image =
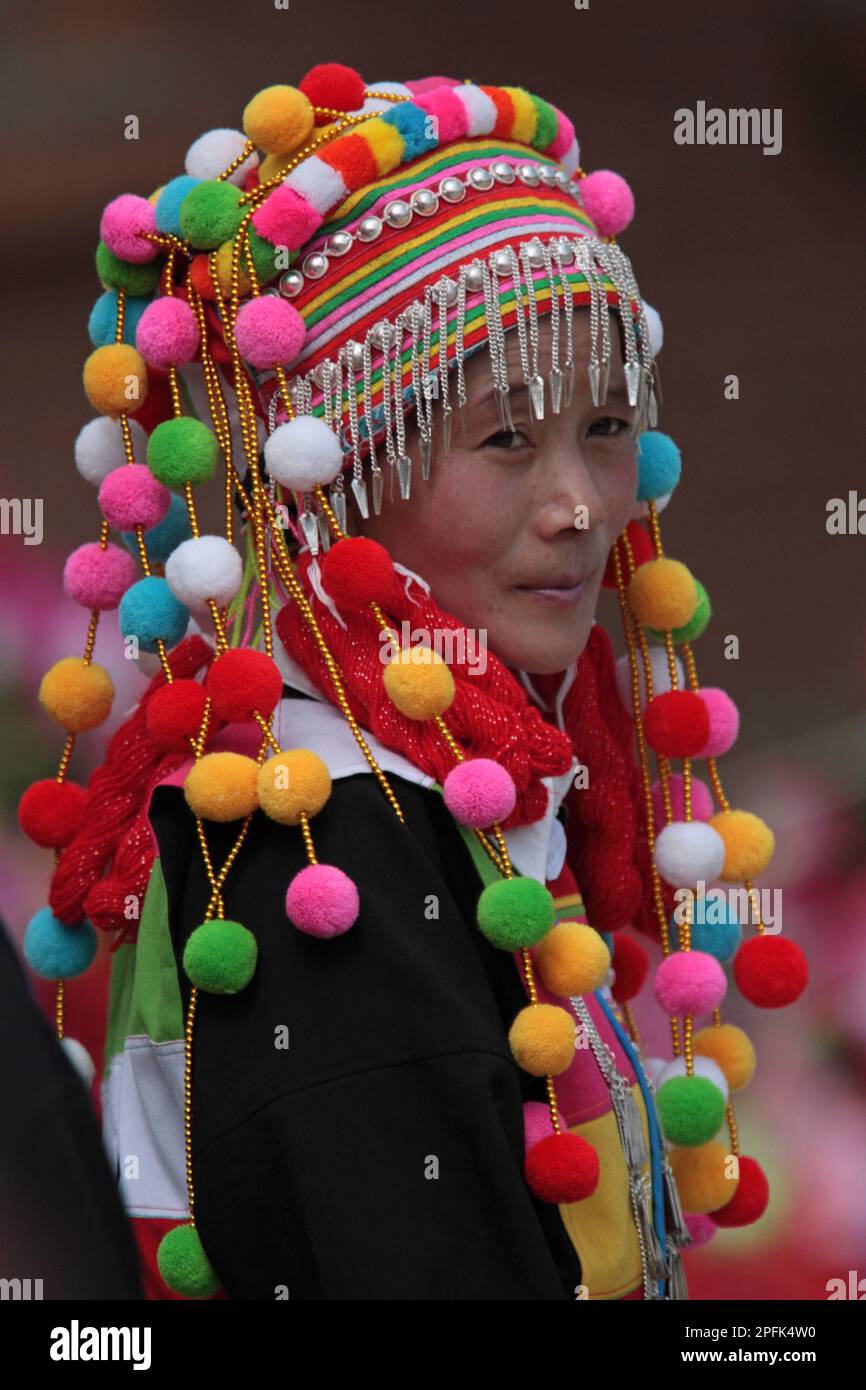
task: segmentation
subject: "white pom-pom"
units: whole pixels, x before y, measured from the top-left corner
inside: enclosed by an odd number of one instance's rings
[[[697,1054],[693,1054],[693,1074],[710,1080],[728,1100],[729,1090],[727,1079],[718,1064],[710,1058]],[[686,1075],[686,1068],[685,1057],[680,1056],[664,1064],[663,1069],[655,1083],[657,1090],[669,1079]]]
[[[658,834],[655,844],[655,861],[661,877],[673,887],[696,887],[699,882],[709,883],[719,877],[725,861],[725,844],[717,831],[707,823],[699,821],[678,821],[666,825]]]
[[[575,137],[566,153],[561,157],[560,162],[562,166],[571,177],[580,165],[580,156],[579,143]]]
[[[467,133],[470,138],[492,133],[496,125],[497,113],[495,105],[491,98],[475,84],[461,84],[453,89],[453,94],[462,102],[467,114]]]
[[[106,416],[100,416],[89,421],[80,431],[75,441],[74,452],[76,466],[83,479],[95,486],[99,486],[107,474],[126,463],[122,428],[119,420]],[[144,462],[147,439],[146,433],[138,422],[129,419],[134,456],[137,462]]]
[[[652,1056],[643,1059],[643,1064],[644,1070],[655,1087],[658,1083],[658,1078],[665,1068],[667,1064],[666,1059],[660,1057]]]
[[[188,149],[185,158],[185,170],[189,176],[204,180],[215,180],[242,152],[248,142],[247,137],[240,131],[228,128],[210,130],[198,138]],[[253,151],[230,176],[227,181],[239,187],[243,186],[247,173],[259,165],[259,155]]]
[[[337,436],[322,418],[311,416],[300,416],[278,426],[266,441],[264,449],[265,468],[270,477],[283,486],[298,492],[309,491],[316,487],[329,484],[339,475],[343,460],[342,450]]]
[[[65,1036],[61,1041],[61,1045],[73,1067],[81,1078],[85,1086],[89,1090],[92,1084],[96,1070],[93,1060],[85,1047],[79,1041]]]
[[[311,155],[288,174],[283,182],[307,200],[323,217],[339,202],[346,197],[348,190],[342,177],[337,170],[315,155]]]
[[[666,648],[659,646],[650,646],[649,651],[654,696],[669,691],[671,687]],[[632,691],[630,662],[627,654],[617,659],[616,666],[616,686],[621,701],[627,710],[632,714]],[[642,658],[639,663],[640,708],[644,709],[646,702],[645,677]],[[679,657],[675,655],[675,667],[677,672],[678,688],[683,689],[685,684],[684,673]]]
[[[650,348],[653,357],[657,357],[663,345],[664,332],[662,320],[657,310],[644,300],[643,306],[649,332]]]
[[[649,501],[640,501],[635,504],[630,520],[643,520],[647,518],[649,514]],[[660,513],[664,510],[670,501],[673,494],[669,493],[654,499],[656,511]]]
[[[205,535],[183,541],[168,557],[165,567],[165,578],[174,596],[189,607],[200,608],[212,598],[220,608],[232,601],[242,583],[243,565],[240,554],[232,544],[220,535]]]

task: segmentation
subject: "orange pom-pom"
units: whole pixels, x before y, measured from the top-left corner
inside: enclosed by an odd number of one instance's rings
[[[693,616],[698,605],[699,595],[694,579],[687,566],[673,559],[663,557],[648,561],[637,568],[628,586],[629,604],[638,622],[645,626],[661,630],[671,630],[684,626]]]
[[[197,817],[218,822],[229,822],[244,818],[256,810],[258,804],[257,783],[259,768],[253,759],[231,751],[206,753],[190,770],[184,784],[184,794],[191,809]]]
[[[455,697],[455,685],[451,671],[441,656],[431,648],[418,646],[401,649],[384,669],[383,678],[387,694],[401,713],[412,720],[425,720],[443,714]]]
[[[39,691],[39,699],[48,714],[69,733],[85,732],[102,724],[110,713],[114,695],[113,683],[107,671],[96,663],[85,664],[82,657],[68,657],[57,662],[43,677]]]
[[[607,976],[611,962],[610,952],[601,935],[587,924],[567,920],[556,924],[533,950],[533,961],[546,988],[555,995],[566,997],[591,993],[603,983]]]
[[[727,1204],[735,1194],[739,1178],[736,1174],[736,1164],[727,1147],[717,1140],[697,1146],[671,1147],[668,1156],[677,1186],[682,1207],[685,1212],[700,1214],[710,1213]]]
[[[258,774],[258,792],[261,809],[272,819],[284,825],[298,825],[302,816],[312,817],[322,809],[331,794],[331,779],[328,767],[318,755],[307,749],[292,749],[280,752],[264,763]]]
[[[147,397],[148,385],[147,369],[143,359],[132,345],[120,343],[98,347],[86,359],[83,372],[84,389],[90,403],[98,413],[114,417],[124,413],[131,414],[139,409]]]

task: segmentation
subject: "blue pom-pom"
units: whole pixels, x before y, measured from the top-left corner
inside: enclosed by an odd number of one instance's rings
[[[408,161],[438,147],[438,139],[429,132],[435,128],[435,122],[431,120],[428,114],[419,107],[410,102],[398,104],[382,114],[382,119],[396,128],[404,140],[405,148],[404,159]]]
[[[721,891],[710,890],[707,894],[695,897],[693,903],[694,920],[691,926],[691,948],[711,955],[721,962],[726,962],[734,956],[742,940],[742,929],[735,911]],[[678,925],[672,915],[670,922],[671,943],[674,949],[679,949]]]
[[[185,634],[189,619],[189,611],[172,593],[165,579],[157,576],[149,576],[138,581],[127,590],[120,601],[119,610],[120,629],[124,638],[135,637],[141,649],[150,652],[157,651],[157,643],[161,638],[169,648],[175,645]]]
[[[645,431],[638,436],[638,456],[639,478],[637,494],[637,501],[655,500],[673,492],[679,481],[681,473],[681,452],[670,436],[659,431]]]
[[[148,558],[151,564],[164,564],[170,554],[184,541],[191,538],[192,534],[187,506],[183,497],[178,494],[172,494],[168,511],[162,521],[143,532]],[[137,560],[139,553],[135,532],[122,532],[122,540]]]
[[[88,334],[94,347],[106,346],[114,343],[116,333],[118,294],[116,290],[108,289],[96,300],[88,320]],[[139,321],[145,309],[152,301],[153,295],[139,297],[127,297],[125,306],[123,342],[130,345],[135,345],[135,332]]]
[[[157,230],[163,233],[170,233],[181,239],[182,235],[179,217],[181,205],[191,189],[199,184],[201,180],[185,174],[171,179],[164,187],[155,207],[155,218]]]
[[[49,980],[70,979],[82,974],[92,963],[97,951],[97,933],[91,922],[86,919],[77,924],[67,925],[60,921],[47,906],[38,911],[31,919],[26,929],[23,944],[24,956],[34,973]]]

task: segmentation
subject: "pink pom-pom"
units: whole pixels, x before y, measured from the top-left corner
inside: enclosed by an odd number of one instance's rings
[[[354,924],[359,912],[359,896],[356,886],[348,876],[337,867],[323,864],[312,864],[298,872],[288,886],[285,903],[287,916],[300,931],[323,940],[344,933]]]
[[[447,775],[443,784],[443,794],[448,809],[459,823],[479,829],[487,828],[496,821],[504,820],[513,810],[516,799],[516,789],[512,778],[506,769],[491,759],[475,758],[458,763]]]
[[[708,741],[695,756],[705,758],[721,756],[730,750],[738,737],[740,718],[737,707],[729,695],[719,688],[709,687],[700,689],[696,692],[706,705],[710,722],[710,735]]]
[[[155,207],[146,199],[134,194],[123,194],[111,201],[104,209],[100,224],[100,237],[111,252],[125,262],[144,263],[155,258],[160,249],[158,245],[143,238],[142,233],[152,233],[156,232]]]
[[[199,344],[199,330],[195,315],[187,302],[175,296],[164,296],[149,304],[143,312],[136,329],[136,346],[147,364],[164,370],[191,361],[197,352]]]
[[[677,952],[665,958],[657,968],[653,983],[654,992],[658,1003],[670,1015],[690,1014],[696,1017],[708,1014],[720,1004],[726,993],[726,978],[723,968],[713,956],[703,952],[691,950],[687,952]]]
[[[711,791],[705,782],[693,775],[691,779],[692,799],[692,819],[704,821],[709,820],[714,810]],[[683,776],[676,772],[669,777],[670,791],[674,821],[682,821],[686,818],[683,791]],[[665,824],[665,810],[661,783],[658,779],[652,786],[652,795],[655,825],[659,828]]]
[[[523,1104],[525,1150],[529,1149],[536,1143],[554,1133],[549,1106],[545,1103],[537,1101],[528,1101]]]
[[[138,523],[147,530],[163,520],[170,506],[171,496],[170,490],[157,480],[145,464],[119,466],[105,477],[99,488],[98,499],[103,515],[116,530],[133,530]]]
[[[257,233],[274,246],[284,246],[291,250],[298,249],[315,234],[322,222],[321,214],[296,190],[282,183],[270,194],[253,215],[252,223]]]
[[[445,144],[465,138],[468,130],[468,123],[466,107],[456,96],[451,85],[442,85],[429,92],[415,96],[414,103],[435,119],[438,124],[436,132],[440,147]]]
[[[284,300],[268,293],[247,301],[237,314],[235,333],[238,350],[251,365],[260,369],[289,364],[297,355],[304,341],[305,331],[303,320],[297,310]]]
[[[64,588],[69,597],[89,610],[103,611],[116,608],[125,592],[135,581],[137,571],[133,556],[124,548],[109,543],[104,550],[96,541],[82,545],[70,554],[64,566],[63,577]]]
[[[557,134],[554,140],[545,152],[553,158],[560,159],[570,148],[576,137],[574,125],[566,115],[557,109]]]
[[[627,228],[634,216],[635,206],[633,194],[627,182],[618,174],[609,170],[599,170],[591,173],[579,182],[579,189],[584,208],[601,236],[616,236]]]
[[[718,1230],[716,1224],[709,1215],[693,1213],[686,1213],[684,1217],[685,1223],[692,1237],[689,1249],[693,1249],[705,1244],[715,1236]]]

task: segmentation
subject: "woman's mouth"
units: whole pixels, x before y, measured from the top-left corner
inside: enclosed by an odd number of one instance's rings
[[[537,598],[542,601],[562,605],[573,604],[580,599],[586,588],[586,581],[575,581],[566,579],[562,581],[546,582],[535,586],[523,585],[515,586],[521,591]]]

